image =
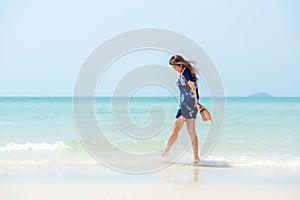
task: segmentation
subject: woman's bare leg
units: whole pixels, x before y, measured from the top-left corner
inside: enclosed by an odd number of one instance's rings
[[[189,134],[192,144],[194,155],[194,163],[199,163],[200,161],[200,159],[198,153],[198,138],[196,134],[195,121],[195,119],[193,118],[191,119],[187,119],[186,122],[187,130]]]
[[[166,143],[166,145],[162,153],[162,156],[165,156],[167,152],[174,143],[176,140],[178,136],[178,134],[185,120],[186,119],[181,116],[177,118],[176,118],[170,135]]]

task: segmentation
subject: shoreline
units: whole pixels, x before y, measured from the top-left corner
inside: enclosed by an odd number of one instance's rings
[[[173,182],[183,182],[188,183],[192,182],[201,184],[205,183],[216,184],[226,184],[265,185],[290,186],[300,186],[300,170],[293,170],[295,171],[278,169],[257,168],[235,167],[216,167],[198,166],[182,164],[173,164],[161,170],[151,173],[137,174],[133,174],[115,171],[99,164],[89,167],[81,167],[75,166],[72,168],[67,167],[65,168],[35,168],[11,169],[0,169],[0,181],[7,180],[32,180],[36,181],[51,180],[58,181],[62,180],[79,181],[125,181],[129,180],[136,181],[140,181]]]

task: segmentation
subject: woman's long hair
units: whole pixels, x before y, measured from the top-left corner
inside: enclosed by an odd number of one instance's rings
[[[183,66],[189,68],[189,71],[190,69],[192,75],[197,79],[195,80],[198,80],[197,75],[197,69],[191,64],[194,64],[194,62],[184,59],[182,56],[178,55],[174,55],[170,58],[169,63],[171,65],[176,65]]]

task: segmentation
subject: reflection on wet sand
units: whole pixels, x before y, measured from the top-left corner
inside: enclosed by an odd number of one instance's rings
[[[166,181],[192,181],[199,182],[199,176],[200,170],[199,166],[195,166],[191,165],[192,166],[184,166],[180,167],[176,166],[171,166],[161,171],[161,180]]]
[[[219,169],[223,168],[226,169],[231,168],[229,162],[224,161],[206,160],[201,162],[201,164],[197,164],[197,165],[190,164],[174,163],[162,171],[161,172],[161,180],[166,181],[188,181],[199,182],[200,180],[200,170],[209,169],[209,168],[214,169]]]

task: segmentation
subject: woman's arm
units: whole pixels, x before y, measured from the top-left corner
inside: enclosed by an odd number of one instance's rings
[[[198,110],[200,110],[200,105],[198,103],[197,95],[196,88],[194,82],[193,82],[189,80],[188,82],[187,82],[192,91],[194,95],[195,100],[195,104]]]

